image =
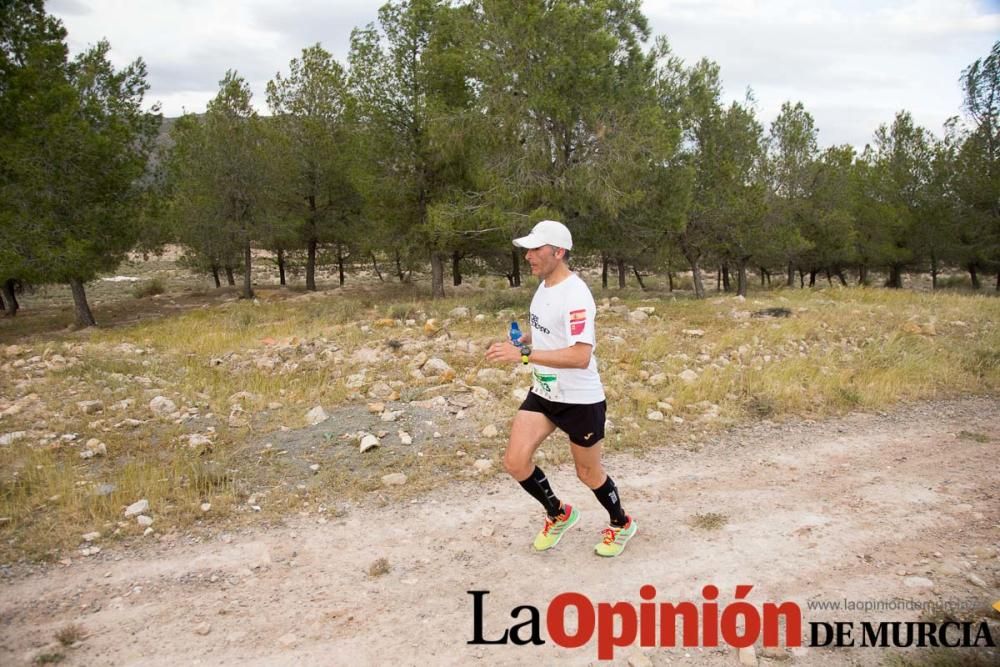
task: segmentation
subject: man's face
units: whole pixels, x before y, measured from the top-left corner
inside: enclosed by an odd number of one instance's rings
[[[552,273],[561,261],[564,251],[548,244],[538,248],[526,250],[525,258],[531,267],[532,274],[542,279]]]

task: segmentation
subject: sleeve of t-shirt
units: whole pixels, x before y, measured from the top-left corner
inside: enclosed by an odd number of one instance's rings
[[[596,306],[592,296],[584,284],[580,284],[577,289],[572,290],[567,301],[565,316],[565,334],[569,342],[568,347],[580,342],[595,346],[595,326]]]

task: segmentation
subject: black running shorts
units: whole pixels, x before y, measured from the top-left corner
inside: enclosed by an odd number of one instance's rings
[[[567,434],[572,443],[584,447],[591,447],[605,437],[606,401],[592,404],[573,404],[550,401],[530,391],[519,409],[543,414],[561,430]]]

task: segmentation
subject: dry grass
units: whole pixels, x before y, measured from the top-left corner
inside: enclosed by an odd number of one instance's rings
[[[35,408],[0,419],[0,434],[24,430],[29,436],[0,450],[0,518],[0,563],[23,558],[60,558],[87,532],[100,531],[109,540],[137,537],[143,528],[122,518],[122,508],[142,497],[151,501],[157,534],[226,522],[266,520],[363,497],[391,502],[421,493],[466,472],[475,458],[499,459],[503,441],[447,437],[417,453],[374,452],[360,468],[325,466],[304,489],[294,482],[300,473],[288,456],[262,451],[261,442],[282,427],[301,429],[308,408],[363,402],[344,383],[367,365],[351,358],[357,349],[398,350],[403,341],[421,341],[456,369],[456,381],[483,386],[496,396],[496,409],[471,418],[488,419],[503,431],[516,405],[509,389],[526,381],[476,378],[485,364],[479,353],[460,353],[432,340],[443,333],[452,341],[472,341],[477,349],[503,337],[512,315],[523,322],[533,288],[497,289],[492,279],[450,291],[450,298],[432,302],[415,286],[363,285],[311,295],[292,290],[260,288],[256,303],[215,296],[169,308],[180,278],[172,273],[164,298],[140,300],[159,314],[118,326],[80,332],[44,331],[51,313],[3,324],[2,339],[31,349],[1,362],[32,358],[76,357],[78,362],[43,370],[40,362],[4,373],[0,381],[0,405],[34,392],[40,398]],[[718,296],[700,301],[656,291],[594,290],[597,301],[617,296],[628,307],[653,306],[655,315],[641,325],[610,309],[600,310],[598,354],[614,427],[605,443],[610,451],[635,451],[665,443],[692,444],[714,432],[748,420],[810,418],[886,408],[900,401],[997,392],[1000,387],[1000,301],[985,296],[855,288],[753,292],[747,301]],[[396,383],[402,399],[421,397],[434,383],[414,384],[398,351],[386,361],[369,366],[369,377]],[[196,410],[198,423],[153,418],[146,406],[154,395],[168,396],[181,411]],[[193,423],[214,425],[211,448],[191,450],[185,443]],[[95,436],[107,445],[108,456],[81,460],[78,443]],[[549,466],[569,462],[568,453],[557,443],[542,448]],[[380,475],[404,470],[409,478],[406,486],[383,488]],[[75,402],[98,398],[106,405],[102,413],[82,415]],[[791,318],[752,318],[749,313],[767,308],[790,308]],[[449,321],[448,312],[459,304],[484,317]],[[229,425],[232,404],[241,404],[250,419]],[[646,421],[646,412],[667,403],[665,422]],[[436,318],[442,331],[428,337],[421,326],[427,318]],[[257,367],[256,360],[273,354],[281,357],[275,367]],[[131,427],[115,426],[128,416],[143,421]],[[698,374],[687,383],[678,374],[689,368]],[[78,433],[77,444],[60,440],[68,433]],[[261,511],[247,509],[253,497]],[[332,423],[330,438],[342,435]]]
[[[65,626],[59,629],[55,634],[55,638],[62,646],[72,646],[75,642],[83,640],[86,636],[86,632],[83,626],[74,623]]]
[[[388,574],[390,567],[389,561],[385,558],[381,557],[372,562],[368,570],[368,577],[375,578]]]
[[[689,522],[692,527],[703,530],[719,530],[728,523],[728,517],[720,513],[710,512],[696,514],[692,516]]]

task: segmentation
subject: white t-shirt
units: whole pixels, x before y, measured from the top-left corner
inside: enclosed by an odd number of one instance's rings
[[[596,350],[595,324],[596,306],[589,288],[581,278],[574,273],[552,288],[540,283],[531,303],[529,318],[532,349],[537,350],[554,350],[568,348],[578,342],[588,343]],[[592,354],[588,367],[584,369],[552,368],[532,363],[532,392],[551,401],[575,404],[594,404],[606,399],[598,371],[596,357]]]

